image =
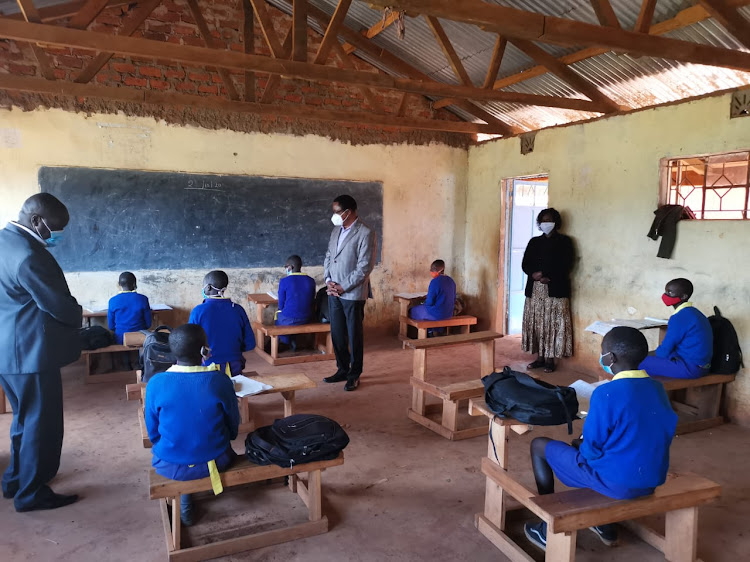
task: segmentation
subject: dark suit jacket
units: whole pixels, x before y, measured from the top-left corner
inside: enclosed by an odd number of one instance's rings
[[[82,309],[71,294],[60,266],[42,243],[27,232],[11,223],[0,231],[0,325],[0,374],[31,374],[57,369],[78,359],[81,349],[78,332],[82,322]]]
[[[574,249],[572,241],[568,236],[558,233],[550,237],[543,235],[530,239],[523,257],[522,268],[528,277],[525,294],[528,298],[532,296],[533,280],[530,276],[535,272],[540,271],[551,280],[548,285],[549,296],[555,298],[570,298],[571,289],[570,272],[574,264]]]

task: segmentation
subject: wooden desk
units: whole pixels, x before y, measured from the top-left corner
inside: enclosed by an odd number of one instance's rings
[[[256,320],[257,324],[262,325],[263,323],[263,313],[266,307],[274,305],[278,305],[278,299],[271,296],[266,293],[258,293],[256,294],[248,294],[247,297],[248,301],[255,304],[256,316]],[[265,341],[264,334],[261,329],[256,329],[255,335],[256,337],[256,347],[260,346],[262,349]]]
[[[91,318],[107,318],[108,310],[104,310],[93,312],[83,308],[83,327],[91,327]],[[167,308],[161,308],[157,310],[152,309],[153,323],[158,326],[160,322],[160,313],[172,311],[172,307]]]
[[[408,316],[409,307],[414,303],[426,298],[427,293],[416,292],[414,293],[398,293],[394,295],[394,301],[399,302],[400,308],[399,313],[399,317]],[[399,337],[402,339],[406,339],[407,335],[407,326],[401,323],[399,330]]]

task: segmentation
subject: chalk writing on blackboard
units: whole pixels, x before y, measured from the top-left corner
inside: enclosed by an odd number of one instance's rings
[[[198,179],[200,180],[189,179],[187,183],[189,185],[186,189],[209,190],[219,190],[222,186],[221,182],[213,180]]]

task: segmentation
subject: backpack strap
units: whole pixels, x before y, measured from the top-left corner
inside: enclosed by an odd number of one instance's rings
[[[555,388],[555,394],[563,406],[563,409],[565,412],[568,430],[568,435],[572,435],[572,421],[573,421],[567,406],[562,395],[561,389],[558,387]]]
[[[722,317],[721,313],[718,307],[716,306],[713,307],[715,316],[720,317]]]
[[[490,426],[489,434],[491,443],[493,448],[493,452],[495,456],[495,458],[498,464],[501,464],[498,456],[496,450],[496,444],[495,446],[492,429]],[[499,416],[495,415],[493,417],[493,421],[499,418]]]

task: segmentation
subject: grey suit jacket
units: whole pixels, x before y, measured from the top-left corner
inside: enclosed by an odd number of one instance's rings
[[[82,309],[71,294],[60,266],[44,245],[27,232],[11,223],[0,231],[0,325],[0,374],[29,374],[55,370],[78,359],[81,350],[78,332],[82,322]]]
[[[377,239],[374,231],[359,218],[337,251],[337,246],[341,227],[334,227],[329,242],[324,264],[324,279],[329,279],[341,285],[345,291],[340,298],[347,300],[366,300],[371,294],[369,278],[375,264],[377,249]]]

